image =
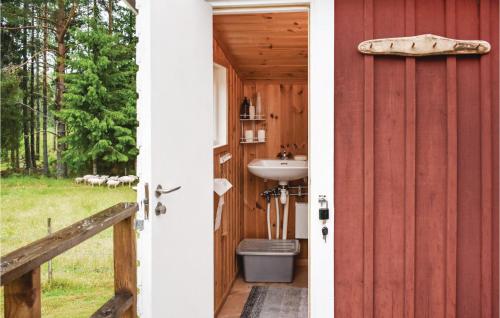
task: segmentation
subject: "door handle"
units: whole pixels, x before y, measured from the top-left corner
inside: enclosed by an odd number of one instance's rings
[[[156,196],[156,197],[160,197],[162,194],[166,194],[174,192],[182,188],[180,186],[174,188],[168,189],[163,189],[161,185],[158,185],[155,192]]]

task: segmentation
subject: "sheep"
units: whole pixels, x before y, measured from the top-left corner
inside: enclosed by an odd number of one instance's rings
[[[74,179],[75,183],[78,184],[79,184],[85,181],[84,178],[80,177],[78,177]]]
[[[97,185],[99,186],[103,184],[107,181],[107,178],[95,177],[88,179],[88,184],[89,182],[92,186]]]
[[[119,178],[119,181],[125,184],[125,183],[129,183],[128,184],[130,188],[131,184],[135,182],[138,178],[138,177],[131,175],[127,176],[123,176]]]
[[[89,180],[95,178],[99,177],[95,175],[86,175],[84,176],[83,177],[83,181],[85,184],[89,183]]]
[[[111,179],[109,179],[108,178],[107,183],[108,188],[112,187],[116,188],[120,183],[120,181]]]

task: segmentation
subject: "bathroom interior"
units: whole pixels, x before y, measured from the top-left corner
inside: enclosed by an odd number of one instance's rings
[[[308,134],[308,12],[291,12],[279,13],[221,14],[213,16],[214,92],[215,131],[214,136],[214,234],[215,306],[216,316],[221,318],[245,316],[241,312],[248,309],[247,302],[254,286],[269,286],[300,289],[303,293],[301,309],[307,312],[308,260],[307,184]]]

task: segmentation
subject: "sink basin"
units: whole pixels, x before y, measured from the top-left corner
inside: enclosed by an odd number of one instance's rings
[[[291,160],[267,159],[253,159],[248,165],[249,171],[254,175],[265,179],[279,181],[286,184],[286,182],[307,177],[308,173],[308,165],[307,161]]]

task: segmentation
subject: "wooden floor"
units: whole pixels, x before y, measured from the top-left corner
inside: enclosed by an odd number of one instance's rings
[[[293,282],[288,284],[284,283],[246,283],[241,275],[237,277],[224,305],[222,307],[216,318],[239,318],[251,290],[252,286],[262,286],[266,285],[271,286],[283,286],[306,287],[308,286],[308,274],[306,265],[300,265],[295,267],[295,277]]]

